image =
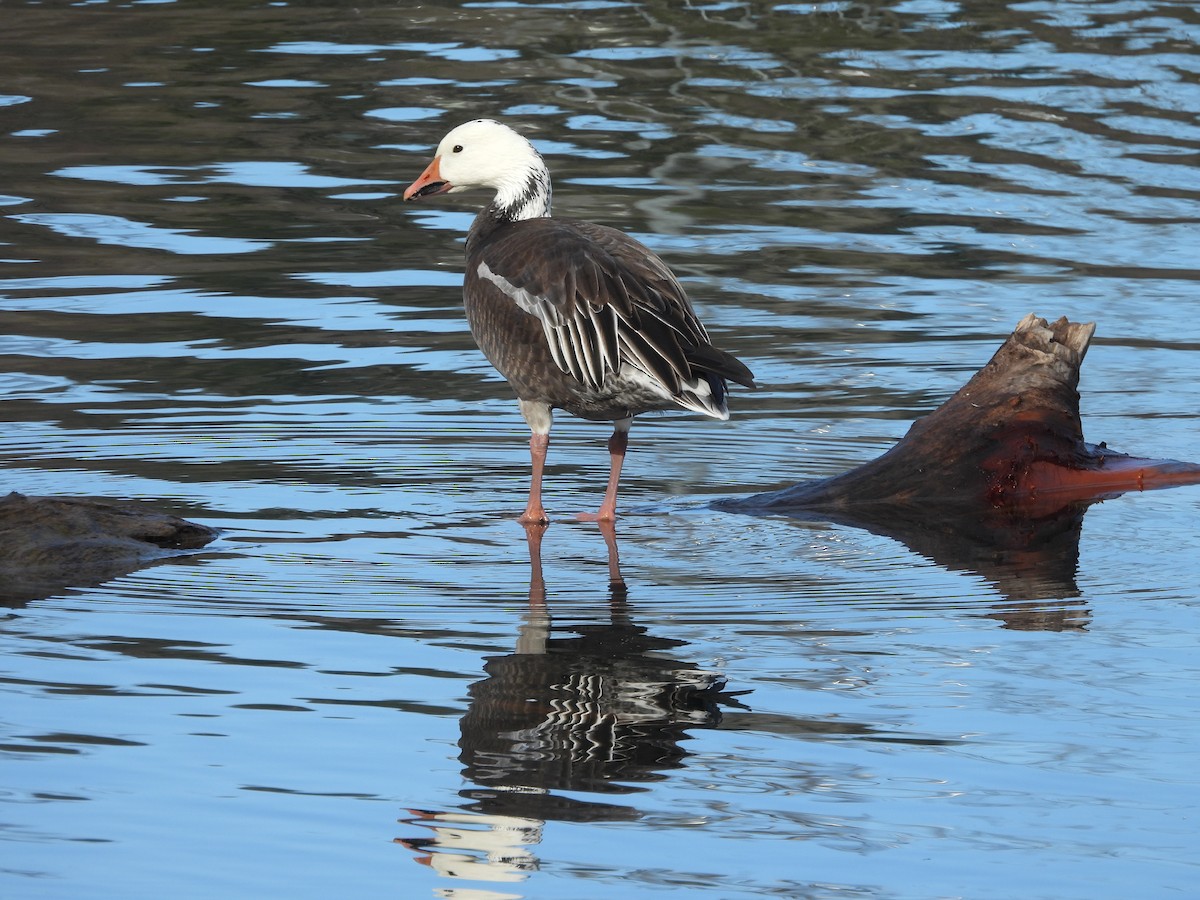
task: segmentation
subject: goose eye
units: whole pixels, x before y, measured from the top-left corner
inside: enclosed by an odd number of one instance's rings
[[[460,153],[464,150],[462,145],[455,145],[452,150],[453,153]]]

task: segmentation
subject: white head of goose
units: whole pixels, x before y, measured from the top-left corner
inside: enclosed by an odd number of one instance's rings
[[[735,357],[712,346],[683,289],[668,267],[644,245],[610,227],[550,216],[551,184],[545,162],[529,141],[508,127],[493,120],[475,120],[456,127],[439,144],[433,161],[403,193],[406,200],[475,188],[491,188],[496,196],[475,218],[467,237],[464,294],[466,316],[474,338],[490,362],[510,382],[531,432],[532,482],[522,523],[547,522],[540,491],[553,411],[557,407],[584,419],[614,422],[614,432],[609,441],[611,468],[607,490],[596,520],[615,519],[618,483],[632,417],[652,410],[685,409],[723,420],[728,419],[726,379],[753,388],[753,373]]]

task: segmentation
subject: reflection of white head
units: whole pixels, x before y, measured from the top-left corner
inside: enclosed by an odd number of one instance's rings
[[[448,878],[501,883],[523,882],[528,876],[527,872],[536,870],[536,865],[525,868],[515,865],[508,865],[502,861],[494,861],[490,856],[485,859],[465,854],[437,851],[432,853],[428,861],[431,868],[440,875]]]
[[[430,867],[444,877],[492,882],[517,882],[525,880],[529,873],[538,869],[538,859],[524,847],[540,843],[543,824],[540,820],[510,816],[461,813],[434,813],[419,821],[434,832],[435,838],[421,847],[430,854],[427,861]],[[500,900],[514,895],[497,895],[490,892],[472,892],[457,888],[442,895],[460,900]],[[476,851],[473,854],[453,851]]]

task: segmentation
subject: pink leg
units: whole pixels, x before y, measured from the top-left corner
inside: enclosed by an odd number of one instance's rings
[[[610,454],[610,474],[603,502],[597,514],[582,514],[578,518],[584,521],[613,521],[616,517],[616,504],[620,475],[628,444],[628,433],[632,420],[625,419],[614,422],[614,431],[607,444]]]
[[[532,467],[531,483],[529,498],[526,509],[518,521],[524,524],[544,524],[549,522],[542,504],[541,495],[543,474],[549,441],[549,433],[541,434],[535,432],[530,438],[530,448]]]
[[[616,430],[609,439],[608,444],[610,455],[610,473],[604,499],[597,516],[598,521],[613,521],[616,517],[616,505],[618,488],[621,471],[628,446],[628,431]]]

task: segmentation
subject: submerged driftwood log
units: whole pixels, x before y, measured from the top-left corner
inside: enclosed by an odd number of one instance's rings
[[[1062,318],[1051,324],[1031,314],[1024,318],[990,361],[962,388],[933,413],[916,421],[902,440],[884,455],[844,474],[722,504],[739,510],[837,509],[884,504],[954,504],[988,508],[1018,507],[1029,513],[1050,511],[1069,502],[1138,490],[1200,483],[1200,465],[1127,456],[1084,441],[1079,412],[1079,370],[1096,326],[1073,323]]]
[[[32,497],[13,492],[0,500],[0,603],[15,604],[45,597],[65,588],[94,586],[178,551],[199,549],[217,536],[216,530],[131,503],[67,497]]]
[[[902,440],[885,454],[842,475],[719,503],[722,509],[755,514],[781,514],[801,520],[837,522],[891,537],[946,568],[974,571],[991,580],[1005,596],[1015,601],[1074,595],[1079,536],[1084,513],[1091,503],[1127,492],[1200,483],[1200,464],[1131,457],[1085,442],[1079,412],[1079,371],[1095,328],[1061,319],[1053,323],[1029,314],[988,362],[968,383],[934,412],[916,421]]]

